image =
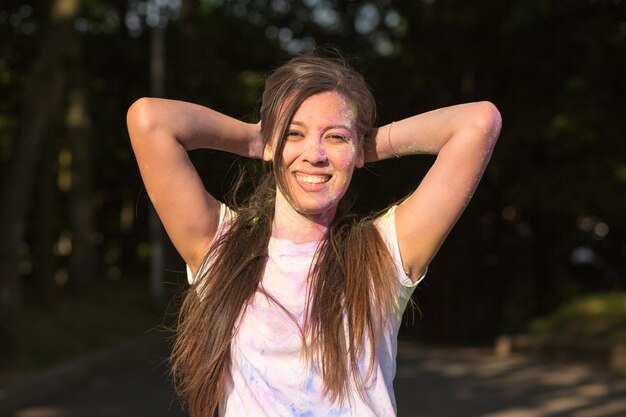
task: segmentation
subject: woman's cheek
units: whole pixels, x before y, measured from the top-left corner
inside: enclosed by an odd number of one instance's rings
[[[357,152],[356,146],[352,145],[351,146],[340,149],[337,155],[337,162],[339,166],[343,167],[350,166],[355,159],[356,155],[356,150]]]

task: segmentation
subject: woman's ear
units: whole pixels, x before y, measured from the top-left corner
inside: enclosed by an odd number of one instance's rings
[[[267,162],[269,162],[273,161],[273,150],[270,144],[268,142],[266,145],[265,143],[263,154],[263,160]]]

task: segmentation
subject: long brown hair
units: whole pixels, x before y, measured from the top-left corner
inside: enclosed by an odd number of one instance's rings
[[[285,133],[295,112],[305,99],[315,94],[328,91],[337,91],[346,97],[356,109],[356,127],[361,146],[367,146],[375,119],[375,102],[363,78],[339,58],[325,58],[315,55],[305,55],[294,58],[271,73],[267,78],[261,106],[262,137],[266,144],[276,138],[276,151],[268,173],[245,203],[234,208],[237,214],[227,231],[215,241],[200,268],[201,274],[188,290],[180,310],[177,333],[172,356],[172,371],[179,391],[192,417],[208,416],[215,411],[223,394],[224,381],[229,371],[231,342],[236,331],[236,324],[257,291],[262,291],[260,284],[264,271],[272,225],[277,186],[288,196],[284,181],[282,150]],[[364,384],[373,370],[378,329],[385,324],[398,286],[391,257],[371,218],[359,219],[348,214],[344,204],[340,204],[336,216],[323,241],[319,246],[310,270],[305,320],[302,327],[303,355],[310,364],[316,363],[325,385],[325,394],[333,401],[346,399],[350,377],[363,397]],[[358,362],[368,345],[371,353],[368,369],[364,376],[359,371]]]

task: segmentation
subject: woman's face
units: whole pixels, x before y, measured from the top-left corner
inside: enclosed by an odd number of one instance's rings
[[[348,188],[355,167],[362,167],[364,162],[362,147],[357,136],[355,119],[356,113],[354,106],[344,95],[334,91],[330,91],[313,95],[305,100],[296,111],[287,131],[282,152],[284,173],[284,186],[288,194],[287,198],[297,211],[308,216],[334,216],[338,204]],[[266,161],[272,160],[273,154],[272,146],[267,145],[263,156]],[[277,143],[276,137],[272,143]]]

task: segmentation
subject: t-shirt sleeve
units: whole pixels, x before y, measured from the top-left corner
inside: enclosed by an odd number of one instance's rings
[[[219,221],[216,233],[211,243],[211,246],[221,237],[228,228],[235,216],[235,212],[227,206],[224,203],[220,202],[220,206]],[[186,270],[188,282],[191,284],[193,284],[198,276],[201,276],[210,266],[211,262],[212,261],[208,260],[202,263],[200,267],[195,276],[193,276],[192,272],[188,265],[186,265]]]
[[[426,275],[428,268],[426,266],[418,278],[414,283],[404,269],[398,242],[397,237],[395,217],[395,212],[398,205],[393,205],[383,214],[373,222],[378,229],[386,243],[392,257],[396,270],[396,275],[404,287],[414,288]]]

